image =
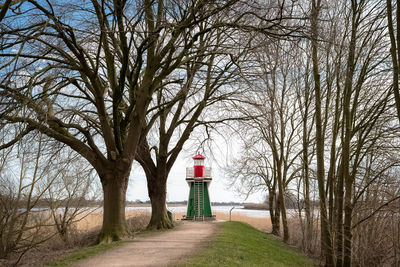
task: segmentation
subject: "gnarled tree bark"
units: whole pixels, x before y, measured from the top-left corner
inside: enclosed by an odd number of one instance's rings
[[[112,168],[101,172],[100,177],[102,185],[104,198],[103,213],[103,225],[99,237],[99,241],[102,243],[107,243],[120,240],[125,236],[129,235],[129,231],[127,227],[125,215],[126,197],[126,193],[130,171],[130,166],[126,166],[125,168],[118,170]]]

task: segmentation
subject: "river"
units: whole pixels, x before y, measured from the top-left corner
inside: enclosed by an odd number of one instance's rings
[[[232,214],[238,214],[249,217],[260,218],[268,218],[269,216],[269,211],[267,210],[256,210],[246,209],[245,210],[243,206],[234,206],[234,209],[232,210]],[[229,214],[229,213],[233,206],[212,206],[212,211],[225,213]],[[168,209],[173,213],[178,213],[185,212],[187,208],[186,206],[168,206]],[[151,211],[151,207],[128,207],[125,209],[130,210],[144,210]]]

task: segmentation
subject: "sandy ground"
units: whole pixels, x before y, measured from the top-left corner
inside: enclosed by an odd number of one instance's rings
[[[198,249],[206,246],[212,235],[217,231],[218,225],[218,221],[206,222],[201,222],[183,221],[180,225],[173,230],[145,237],[138,237],[120,247],[107,251],[103,253],[81,261],[73,267],[98,267],[105,266],[109,267],[136,266],[166,266],[184,257],[189,255]]]

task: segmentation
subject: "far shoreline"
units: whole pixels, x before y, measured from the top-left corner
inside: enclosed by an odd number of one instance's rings
[[[211,206],[223,206],[227,207],[229,206],[238,208],[240,206],[241,209],[250,210],[260,210],[264,211],[269,209],[268,204],[262,203],[264,204],[258,203],[211,203]],[[151,203],[150,203],[144,202],[146,203],[127,203],[126,207],[151,207]],[[172,207],[186,207],[188,203],[180,202],[178,203],[174,202],[170,202],[172,203],[167,203],[167,206]]]

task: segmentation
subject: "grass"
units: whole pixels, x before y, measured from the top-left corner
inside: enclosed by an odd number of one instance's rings
[[[225,222],[221,224],[222,229],[211,241],[209,247],[201,252],[197,255],[187,260],[181,261],[177,266],[266,266],[313,266],[312,260],[304,255],[266,233],[256,229],[246,223],[238,222]]]
[[[225,222],[220,224],[221,230],[210,242],[207,247],[202,249],[198,254],[191,258],[183,260],[173,265],[182,266],[275,266],[314,266],[312,260],[279,240],[264,232],[256,229],[246,223],[240,222]],[[50,263],[45,267],[68,266],[81,260],[102,252],[116,247],[122,245],[125,241],[121,241],[108,244],[102,244],[86,248],[68,255],[56,261]],[[137,236],[149,236],[164,231],[143,231]]]
[[[68,255],[63,258],[53,261],[46,265],[44,266],[47,267],[56,267],[69,266],[74,263],[75,263],[80,260],[85,259],[89,257],[99,253],[119,246],[123,244],[125,242],[123,241],[117,241],[119,242],[115,242],[107,244],[101,244],[85,248],[76,252],[72,253]]]

